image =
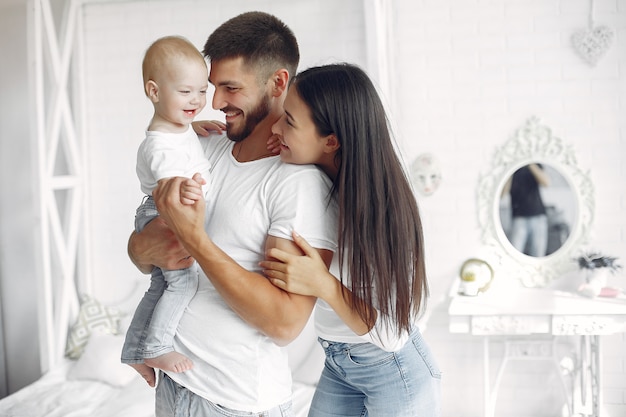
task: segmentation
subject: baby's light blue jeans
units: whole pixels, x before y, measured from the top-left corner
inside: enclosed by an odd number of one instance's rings
[[[198,275],[197,266],[195,262],[192,267],[180,270],[162,270],[158,268],[154,268],[151,274],[150,286],[137,307],[127,333],[121,356],[121,361],[128,364],[142,363],[144,359],[157,357],[172,351],[173,338],[179,321],[187,305],[196,292],[198,285]],[[137,210],[135,220],[135,231],[140,232],[152,220],[159,215],[152,197],[147,197]]]

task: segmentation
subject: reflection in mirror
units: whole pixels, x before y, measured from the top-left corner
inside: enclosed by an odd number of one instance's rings
[[[504,145],[496,150],[492,163],[480,179],[477,192],[478,217],[482,240],[491,253],[490,262],[498,275],[502,274],[521,281],[523,285],[531,287],[544,286],[565,272],[577,268],[572,259],[572,252],[588,239],[594,211],[593,187],[587,173],[583,173],[578,166],[572,147],[557,137],[535,117],[531,117]],[[518,200],[519,194],[528,201]]]
[[[567,240],[576,218],[577,204],[575,195],[568,181],[553,166],[533,161],[516,169],[514,173],[507,178],[501,193],[499,212],[501,227],[510,244],[517,250],[526,255],[536,257],[542,257],[552,254],[561,248]]]

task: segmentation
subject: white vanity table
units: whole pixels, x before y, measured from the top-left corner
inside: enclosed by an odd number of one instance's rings
[[[449,307],[449,332],[475,335],[483,338],[484,354],[484,417],[494,417],[499,386],[508,362],[514,360],[543,360],[557,367],[568,404],[570,414],[601,417],[602,389],[600,344],[602,335],[626,332],[626,298],[586,298],[573,293],[540,288],[517,288],[507,291],[488,291],[475,297],[461,296],[454,297]],[[569,387],[561,373],[555,342],[560,336],[576,336],[580,341],[579,350],[574,368],[578,373],[579,384]],[[497,341],[505,345],[503,358],[493,384],[490,383],[489,346]]]
[[[573,147],[553,134],[550,128],[533,115],[501,146],[496,148],[491,164],[480,177],[477,189],[477,214],[483,248],[491,274],[488,285],[480,289],[492,288],[475,296],[458,295],[453,298],[449,307],[449,332],[467,334],[483,338],[484,400],[484,417],[494,417],[499,388],[510,361],[542,361],[553,367],[560,379],[568,415],[577,417],[588,416],[600,417],[602,413],[601,336],[626,332],[626,298],[586,298],[576,293],[579,283],[569,275],[578,269],[575,260],[589,239],[595,207],[593,187],[589,174],[579,168]],[[536,173],[531,172],[540,188],[539,206],[544,206],[548,229],[547,246],[553,248],[544,255],[534,254],[528,243],[520,249],[511,242],[513,206],[509,185],[518,170],[531,165],[540,169],[549,179],[540,182]],[[459,276],[464,283],[461,293],[472,294],[466,283],[478,282],[481,274],[477,272],[466,277],[462,266]],[[490,361],[502,358],[491,384]],[[532,185],[526,182],[528,195],[534,192]],[[581,279],[579,271],[573,275]]]

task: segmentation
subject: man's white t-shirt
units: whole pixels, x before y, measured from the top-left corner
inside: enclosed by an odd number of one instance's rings
[[[285,164],[276,156],[240,164],[232,155],[233,142],[224,136],[214,135],[208,138],[200,138],[212,168],[212,184],[207,199],[206,230],[211,239],[227,254],[247,270],[260,272],[258,262],[264,259],[265,242],[268,235],[291,239],[291,233],[294,229],[316,248],[336,250],[336,205],[328,204],[330,181],[317,167]],[[244,322],[223,300],[204,273],[200,270],[200,283],[196,294],[189,304],[179,324],[174,341],[175,350],[189,357],[195,363],[192,370],[181,373],[167,373],[173,380],[210,401],[231,409],[254,412],[269,409],[291,399],[291,375],[285,350],[275,344],[267,337]]]

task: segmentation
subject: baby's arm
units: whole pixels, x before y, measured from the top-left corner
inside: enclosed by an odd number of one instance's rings
[[[182,204],[192,205],[197,201],[204,197],[202,186],[206,184],[206,180],[198,172],[190,179],[188,179],[181,184],[180,191],[180,200]]]
[[[202,136],[208,136],[211,131],[214,131],[218,133],[222,133],[226,129],[226,125],[223,122],[215,120],[199,121],[192,122],[192,127],[196,134]]]

